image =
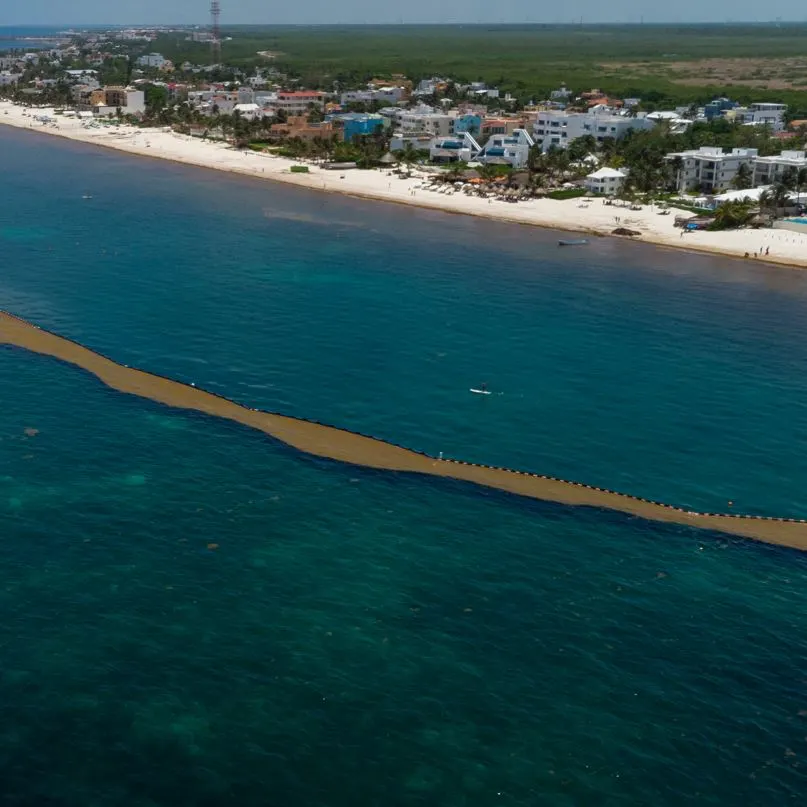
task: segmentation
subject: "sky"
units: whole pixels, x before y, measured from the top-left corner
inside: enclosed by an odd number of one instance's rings
[[[538,3],[534,0],[412,0],[392,3],[375,0],[307,0],[302,3],[269,2],[265,0],[221,0],[221,25],[234,24],[419,23],[535,22],[558,23],[583,20],[587,22],[651,22],[755,21],[790,20],[807,21],[807,5],[801,0],[772,0],[761,4],[755,0],[680,0],[676,4],[650,3],[645,0],[565,0],[561,3]],[[28,0],[24,2],[0,0],[0,25],[133,24],[205,24],[209,19],[209,0]]]

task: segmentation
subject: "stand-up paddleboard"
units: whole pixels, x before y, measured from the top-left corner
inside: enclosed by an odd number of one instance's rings
[[[468,391],[475,394],[490,395],[491,393],[490,391],[485,389],[480,389],[472,388]]]

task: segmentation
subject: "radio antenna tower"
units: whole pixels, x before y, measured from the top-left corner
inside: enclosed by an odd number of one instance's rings
[[[220,13],[221,9],[219,0],[211,0],[210,10],[211,18],[211,36],[212,34],[211,44],[213,59],[216,64],[220,63],[221,59]]]

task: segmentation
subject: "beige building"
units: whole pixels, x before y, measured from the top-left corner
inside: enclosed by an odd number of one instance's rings
[[[115,115],[119,108],[124,115],[131,115],[142,114],[145,110],[144,91],[115,86],[93,89],[89,93],[89,97],[82,98],[82,106],[89,107],[91,111],[100,116]]]

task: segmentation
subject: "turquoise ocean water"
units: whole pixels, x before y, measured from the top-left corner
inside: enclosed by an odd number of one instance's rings
[[[245,428],[124,396],[51,359],[4,347],[0,357],[0,785],[9,805],[637,805],[803,803],[807,727],[807,563],[800,553],[603,512],[531,502],[453,482],[399,476],[308,458]],[[0,129],[0,306],[132,365],[174,376],[250,404],[354,428],[421,449],[559,475],[690,506],[800,516],[807,512],[807,348],[803,340],[807,279],[800,273],[602,240],[583,249],[558,251],[554,233],[299,191]],[[466,391],[484,381],[499,394],[483,399]]]
[[[0,50],[23,50],[30,51],[48,47],[49,43],[36,39],[40,37],[52,37],[66,29],[43,26],[0,26]]]

